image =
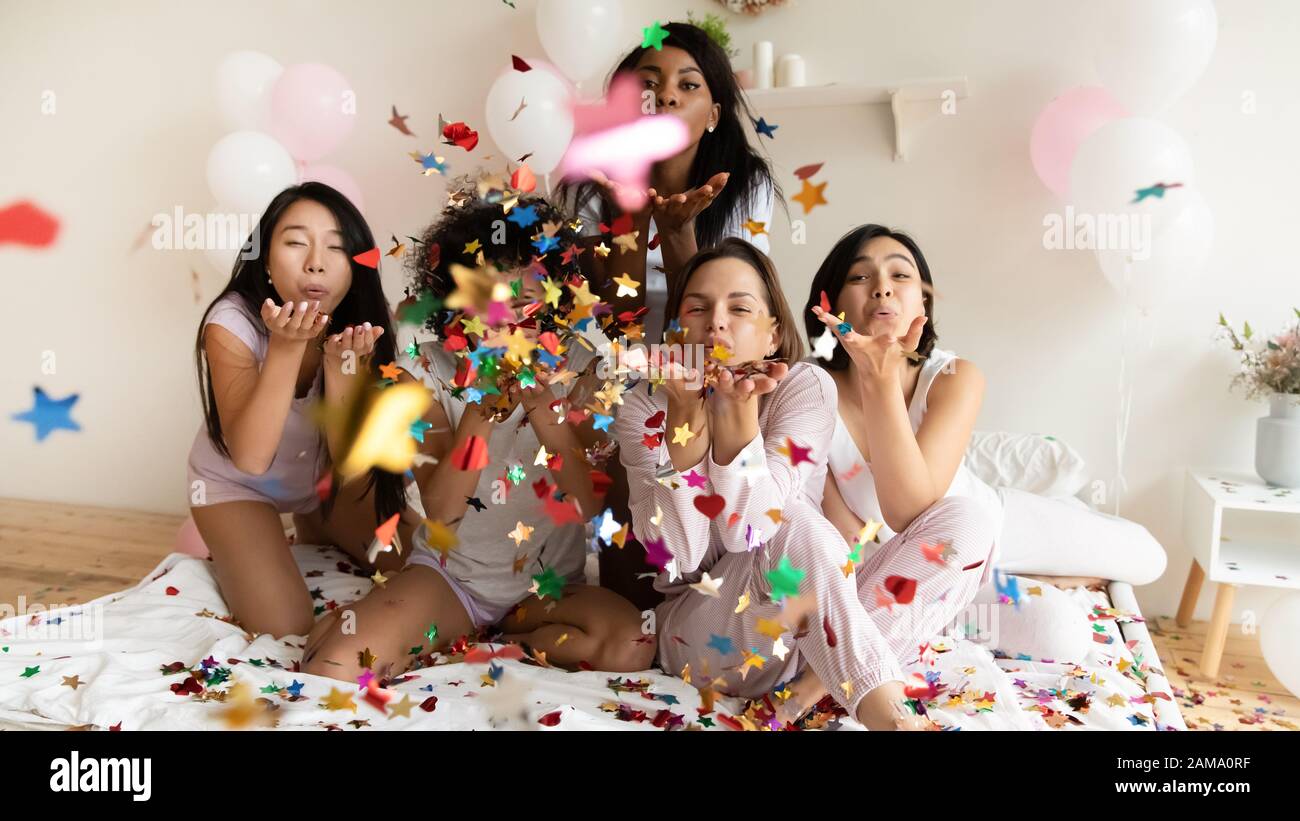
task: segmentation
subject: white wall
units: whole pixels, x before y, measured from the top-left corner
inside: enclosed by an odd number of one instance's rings
[[[62,218],[58,247],[44,253],[0,247],[6,342],[0,346],[0,407],[6,415],[27,408],[34,383],[58,396],[77,391],[81,434],[56,433],[38,446],[27,424],[0,422],[0,495],[176,512],[185,509],[185,457],[200,418],[191,358],[200,307],[191,298],[190,267],[200,270],[205,304],[223,281],[196,254],[128,249],[154,213],[212,208],[203,173],[207,150],[222,134],[211,89],[213,67],[230,50],[257,49],[288,63],[318,59],[340,68],[358,93],[359,121],[346,146],[330,159],[360,180],[376,236],[417,232],[443,202],[441,179],[420,177],[406,151],[431,148],[438,111],[482,129],[475,157],[494,151],[481,116],[486,90],[511,53],[542,56],[534,26],[535,2],[454,2],[118,2],[0,2],[0,204],[30,196]],[[756,38],[806,56],[811,84],[967,75],[973,92],[954,116],[934,118],[914,137],[911,162],[894,164],[886,107],[769,112],[779,129],[769,147],[788,194],[797,191],[793,168],[823,161],[829,204],[810,215],[807,245],[793,246],[783,217],[774,228],[774,255],[797,306],[821,257],[843,231],[865,221],[882,221],[914,232],[931,263],[943,297],[936,310],[942,345],[980,363],[990,382],[979,428],[1052,433],[1079,448],[1098,478],[1113,475],[1119,304],[1087,251],[1044,251],[1042,219],[1059,205],[1033,174],[1026,145],[1033,120],[1050,98],[1073,85],[1097,83],[1080,31],[1085,5],[1066,1],[799,0],[760,19],[731,17],[741,69]],[[1299,73],[1300,8],[1286,0],[1220,1],[1216,56],[1200,82],[1164,117],[1193,147],[1201,187],[1216,213],[1218,240],[1207,273],[1179,290],[1164,313],[1154,349],[1133,363],[1141,372],[1127,458],[1125,515],[1146,525],[1171,552],[1166,578],[1138,592],[1150,614],[1173,612],[1189,562],[1180,537],[1181,474],[1188,464],[1251,466],[1255,420],[1264,410],[1226,392],[1233,357],[1211,343],[1218,310],[1266,330],[1282,323],[1300,298],[1293,248],[1300,169],[1289,153],[1300,125],[1293,85]],[[624,41],[632,45],[642,25],[716,7],[711,3],[629,1]],[[402,136],[385,124],[390,103],[409,115],[419,142]],[[1273,598],[1266,590],[1240,594],[1236,616]],[[384,278],[391,297],[401,291],[400,272],[392,265]],[[57,114],[40,114],[45,89],[57,94]],[[46,349],[57,352],[57,373],[39,372]],[[1258,113],[1241,114],[1242,93],[1254,91]],[[457,171],[472,167],[462,151],[445,150]]]

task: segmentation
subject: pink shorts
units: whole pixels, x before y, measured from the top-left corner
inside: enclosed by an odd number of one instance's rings
[[[515,604],[503,606],[490,604],[482,601],[469,591],[442,565],[439,557],[429,550],[416,547],[412,551],[407,565],[418,565],[430,568],[443,577],[465,610],[475,628],[482,628],[497,624],[514,608]]]
[[[208,438],[206,429],[200,428],[189,454],[187,476],[190,507],[199,507],[235,501],[250,501],[268,504],[278,512],[304,514],[312,512],[321,505],[316,492],[316,479],[326,468],[322,461],[318,436],[314,431],[299,432],[287,431],[270,469],[262,475],[252,475],[238,470],[228,458],[216,451]]]

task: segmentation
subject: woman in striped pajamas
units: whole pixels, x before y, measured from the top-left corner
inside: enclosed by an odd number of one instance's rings
[[[996,492],[961,464],[983,398],[984,378],[974,363],[936,348],[931,271],[920,249],[908,235],[869,223],[845,234],[830,251],[815,276],[804,312],[809,340],[822,339],[817,348],[822,365],[835,381],[838,396],[822,510],[850,544],[862,544],[864,564],[857,571],[869,610],[876,599],[887,606],[871,611],[881,632],[901,663],[917,658],[919,645],[948,624],[990,578],[1001,524],[1001,504]],[[825,692],[810,674],[793,685],[803,705]],[[903,603],[894,587],[915,598],[913,606],[891,607],[887,602]],[[915,594],[899,579],[916,580]]]
[[[779,723],[792,719],[822,696],[817,687],[823,680],[841,706],[869,728],[923,728],[927,722],[907,709],[898,649],[888,643],[880,625],[906,606],[922,609],[939,628],[965,604],[954,588],[968,584],[962,566],[988,556],[991,528],[959,499],[926,511],[900,533],[900,543],[919,555],[922,541],[952,540],[941,561],[915,565],[908,556],[855,570],[846,541],[820,511],[837,405],[836,383],[822,368],[800,361],[803,349],[770,259],[742,240],[728,240],[691,258],[669,294],[667,316],[676,317],[687,349],[706,347],[711,359],[693,370],[678,362],[627,392],[614,426],[630,484],[632,521],[651,557],[664,568],[655,584],[668,598],[656,610],[660,665],[706,691],[752,697],[776,691]],[[805,670],[811,671],[801,692],[813,700],[807,704],[786,683]],[[712,383],[712,391],[700,391],[700,377]],[[893,582],[903,571],[912,574],[904,584]]]

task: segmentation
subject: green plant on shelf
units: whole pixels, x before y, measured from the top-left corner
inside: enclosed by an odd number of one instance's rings
[[[701,18],[697,18],[692,10],[687,12],[687,21],[691,24],[697,26],[731,58],[738,56],[739,50],[732,47],[731,38],[725,19],[718,15],[711,13],[707,13]]]

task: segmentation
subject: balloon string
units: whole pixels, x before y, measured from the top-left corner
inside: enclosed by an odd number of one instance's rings
[[[1126,264],[1124,278],[1124,308],[1122,316],[1121,343],[1117,403],[1116,434],[1116,470],[1113,513],[1118,517],[1123,493],[1128,487],[1124,472],[1124,463],[1136,382],[1136,364],[1130,362],[1130,353],[1135,347],[1149,351],[1153,348],[1155,332],[1155,316],[1150,306],[1134,305],[1130,266]]]

